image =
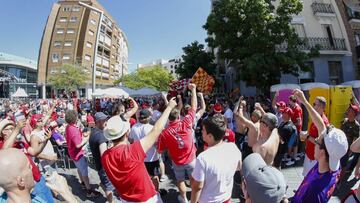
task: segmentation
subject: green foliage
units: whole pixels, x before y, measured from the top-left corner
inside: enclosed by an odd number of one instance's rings
[[[68,64],[63,64],[62,66],[54,69],[55,71],[50,76],[48,80],[49,83],[54,87],[58,89],[65,89],[70,92],[78,89],[78,87],[83,86],[85,85],[87,80],[89,77],[89,72],[85,71],[86,70],[85,68],[78,65]]]
[[[222,0],[214,2],[213,12],[209,15],[206,23],[204,27],[207,31],[209,36],[206,40],[209,46],[213,48],[218,48],[218,55],[220,59],[231,61],[231,65],[236,68],[238,80],[242,80],[261,89],[265,90],[273,84],[279,83],[281,73],[290,74],[297,76],[299,69],[305,72],[309,70],[305,62],[313,56],[318,55],[318,50],[311,50],[309,54],[298,49],[304,43],[297,35],[295,31],[291,26],[292,16],[298,14],[302,11],[303,7],[301,0],[279,0],[276,7],[272,4],[274,0]],[[284,48],[279,50],[279,45],[285,45]]]
[[[213,75],[214,75],[216,66],[214,63],[214,57],[212,53],[209,53],[205,51],[204,46],[203,44],[199,44],[199,42],[195,41],[190,44],[182,48],[184,52],[184,56],[183,54],[182,57],[183,62],[180,63],[180,67],[175,71],[179,75],[180,79],[188,78],[192,77],[199,67],[202,67],[208,74]]]
[[[133,89],[139,89],[145,87],[151,88],[155,89],[159,91],[167,91],[169,83],[174,79],[170,73],[164,68],[160,66],[156,65],[156,66],[140,68],[134,72],[130,74],[124,76],[116,81],[115,80],[115,84],[120,84],[118,83],[122,82],[124,86]]]

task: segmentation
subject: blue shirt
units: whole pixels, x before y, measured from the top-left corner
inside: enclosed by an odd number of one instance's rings
[[[34,203],[46,203],[46,201],[41,198],[41,197],[30,194],[31,198],[31,202]],[[8,197],[6,193],[4,192],[0,197],[0,203],[7,203],[8,201]]]

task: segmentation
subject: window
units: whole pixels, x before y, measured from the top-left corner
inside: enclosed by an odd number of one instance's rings
[[[59,34],[63,34],[64,33],[64,29],[57,29],[57,32],[55,33]]]
[[[61,17],[59,21],[62,22],[67,22],[67,17]]]
[[[94,35],[94,31],[90,30],[88,31],[89,35],[93,36]]]
[[[65,41],[64,45],[65,47],[69,47],[72,46],[72,41]]]
[[[96,20],[92,19],[90,21],[91,24],[96,25]]]
[[[62,59],[65,60],[69,60],[70,58],[70,54],[64,54]]]
[[[67,12],[70,11],[71,11],[71,7],[65,6],[67,7],[63,7],[63,11]]]
[[[326,25],[322,25],[325,35],[328,39],[328,44],[329,42],[330,47],[334,47],[335,45],[333,36],[334,36],[332,29],[332,26],[327,24]]]
[[[305,29],[303,24],[292,24],[292,26],[295,30],[295,31],[300,38],[305,38],[306,36]]]
[[[61,41],[55,41],[54,44],[55,47],[60,47],[61,45]]]
[[[85,56],[85,60],[90,61],[91,60],[91,56],[86,54]]]
[[[73,29],[68,29],[67,32],[67,34],[71,34],[75,33],[75,30]]]
[[[55,54],[57,53],[53,54],[52,55],[52,62],[58,62],[59,60],[59,54]]]
[[[76,6],[74,7],[73,7],[72,11],[75,12],[76,12],[80,11],[80,7]]]
[[[86,45],[87,46],[85,47],[92,48],[92,43],[91,42],[87,42]]]
[[[339,61],[330,61],[328,62],[329,68],[329,77],[330,83],[331,85],[335,85],[343,82],[343,78],[341,62]]]
[[[77,17],[74,17],[74,16],[70,18],[70,22],[76,22],[77,21]]]

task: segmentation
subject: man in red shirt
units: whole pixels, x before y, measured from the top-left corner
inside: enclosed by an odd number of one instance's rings
[[[133,144],[128,144],[128,139],[130,128],[130,122],[123,120],[118,116],[114,116],[109,119],[104,130],[104,136],[113,142],[113,147],[105,151],[101,159],[102,164],[108,177],[118,192],[122,201],[125,202],[133,202],[162,203],[162,201],[157,194],[156,190],[146,169],[144,162],[146,156],[146,152],[153,146],[166,123],[168,117],[171,111],[176,105],[175,97],[170,101],[167,107],[150,132],[143,138],[134,142]]]
[[[291,119],[293,123],[296,127],[297,131],[297,135],[299,135],[301,130],[302,130],[303,116],[303,112],[301,107],[297,102],[296,96],[292,95],[289,98],[289,105],[293,112]],[[296,136],[295,141],[293,145],[293,147],[289,148],[290,157],[296,161],[299,161],[300,159],[301,158],[297,156],[298,150],[299,140],[299,136]],[[290,161],[289,164],[291,161],[290,159]]]
[[[312,122],[309,129],[308,134],[301,135],[302,139],[302,140],[306,140],[306,147],[305,149],[306,155],[304,160],[303,171],[302,175],[305,177],[312,168],[314,167],[317,162],[315,159],[314,155],[315,151],[315,138],[317,138],[319,133],[318,134],[318,130],[313,122]],[[326,106],[326,99],[323,97],[317,96],[319,97],[316,97],[314,102],[313,107],[316,111],[321,117],[323,121],[326,126],[330,124],[329,123],[328,119],[324,113]]]
[[[173,168],[175,176],[177,180],[177,186],[181,195],[178,198],[180,202],[188,202],[186,196],[186,186],[184,181],[186,173],[190,177],[193,170],[195,166],[196,154],[196,148],[194,142],[194,138],[192,135],[192,128],[194,121],[195,115],[197,108],[197,103],[196,84],[189,84],[188,88],[191,90],[191,107],[188,111],[187,115],[180,121],[180,113],[179,109],[173,109],[169,116],[169,122],[168,126],[161,134],[158,141],[158,153],[162,153],[164,150],[168,149],[169,154],[172,159],[173,163]]]

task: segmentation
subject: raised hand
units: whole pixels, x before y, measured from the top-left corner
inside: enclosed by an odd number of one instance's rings
[[[175,97],[174,97],[172,98],[171,98],[168,104],[169,107],[173,108],[177,105]]]

